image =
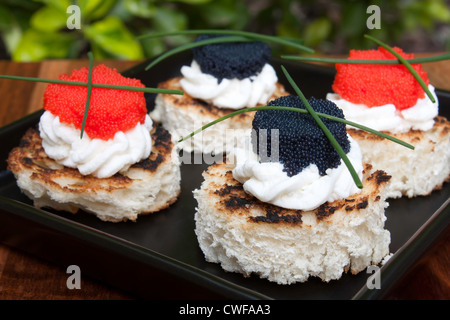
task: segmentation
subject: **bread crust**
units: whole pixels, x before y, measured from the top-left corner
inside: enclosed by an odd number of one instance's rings
[[[390,132],[382,132],[388,135],[393,136],[403,141],[413,144],[418,143],[427,139],[426,132],[419,130],[411,130],[404,133],[393,134]],[[450,133],[450,122],[446,118],[441,116],[438,116],[434,118],[435,122],[433,127],[430,132],[435,132],[439,138],[449,137]],[[346,131],[354,138],[360,140],[382,141],[386,139],[384,138],[366,131],[350,128]]]
[[[399,198],[403,196],[411,197],[422,196],[428,196],[434,191],[442,189],[444,183],[450,182],[450,123],[445,117],[437,116],[433,127],[428,131],[413,130],[403,133],[394,134],[389,132],[383,132],[414,146],[414,151],[376,135],[363,130],[359,130],[351,128],[347,129],[348,133],[357,141],[361,148],[363,156],[363,161],[368,162],[378,169],[382,169],[392,176],[388,194],[388,198]]]
[[[22,138],[18,146],[10,151],[7,161],[7,167],[16,177],[22,190],[35,201],[35,206],[40,207],[47,206],[75,213],[80,209],[89,211],[95,214],[104,221],[116,222],[130,220],[135,221],[138,215],[152,213],[166,208],[176,201],[180,191],[179,182],[176,178],[179,173],[179,165],[177,159],[173,159],[174,144],[168,131],[160,126],[154,126],[151,133],[153,144],[149,157],[133,165],[124,173],[118,173],[108,178],[97,178],[91,175],[82,175],[77,169],[63,166],[47,156],[42,145],[42,141],[37,128],[29,128]],[[95,199],[96,196],[107,205],[107,201],[131,189],[135,188],[136,184],[149,179],[156,175],[158,171],[168,167],[176,169],[174,179],[176,191],[162,203],[136,211],[131,208],[129,212],[124,211],[121,215],[121,208],[117,208],[117,216],[106,215],[102,212],[97,212],[80,206],[75,199],[82,199],[87,197]],[[39,196],[32,195],[30,190],[37,187],[44,190],[41,203]],[[58,200],[46,198],[50,193],[58,197]],[[67,203],[63,200],[67,196]]]
[[[204,254],[206,261],[220,264],[225,271],[242,273],[246,278],[253,274],[279,284],[290,284],[307,281],[311,277],[318,277],[325,282],[339,279],[343,273],[349,272],[353,274],[360,272],[372,264],[378,264],[389,254],[390,234],[384,227],[386,202],[384,190],[390,179],[389,175],[380,170],[373,170],[370,165],[365,165],[362,191],[345,199],[323,204],[314,210],[306,211],[287,209],[263,202],[245,192],[242,185],[232,177],[232,166],[224,163],[211,165],[203,174],[205,179],[200,188],[193,192],[198,204],[195,215],[196,226],[195,230],[200,247]]]
[[[242,184],[233,178],[232,171],[232,167],[225,163],[210,165],[204,175],[206,181],[210,181],[205,188],[207,195],[210,199],[214,199],[216,204],[214,209],[223,214],[231,217],[237,215],[245,217],[248,225],[261,223],[280,224],[289,225],[293,227],[302,227],[302,214],[307,213],[301,210],[287,209],[263,202],[251,195],[245,192]],[[389,181],[391,177],[382,170],[377,170],[373,172],[371,164],[365,164],[364,174],[364,186],[361,193],[355,194],[345,199],[337,200],[333,202],[327,202],[315,209],[307,212],[308,214],[313,213],[318,223],[319,221],[326,222],[332,220],[334,213],[338,210],[343,210],[347,213],[353,213],[357,214],[368,206],[369,201],[378,202],[380,199],[379,195]]]

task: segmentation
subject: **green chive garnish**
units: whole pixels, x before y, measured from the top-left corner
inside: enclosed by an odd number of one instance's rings
[[[304,51],[314,54],[314,50],[303,45],[301,45],[297,39],[271,36],[250,32],[242,31],[225,30],[203,29],[199,30],[188,30],[168,32],[152,33],[136,37],[140,39],[162,37],[168,36],[185,35],[215,34],[218,35],[229,35],[229,37],[224,36],[224,37],[217,38],[200,41],[189,44],[183,45],[168,51],[157,58],[146,67],[145,70],[149,69],[164,59],[176,53],[196,47],[204,45],[226,42],[236,42],[255,41],[270,42],[292,47]]]
[[[179,90],[153,88],[129,86],[118,85],[102,84],[91,83],[92,87],[101,88],[121,90],[134,91],[142,92],[147,93],[155,93],[174,94],[183,95],[183,91]],[[87,86],[88,84],[87,82],[65,81],[67,80],[49,79],[44,78],[28,77],[17,76],[7,75],[0,75],[0,78],[5,79],[13,80],[17,80],[46,83],[59,84],[79,86]]]
[[[178,140],[179,143],[186,140],[212,126],[220,122],[237,115],[247,112],[270,110],[279,110],[297,112],[305,114],[309,114],[308,110],[296,108],[284,106],[259,106],[257,107],[252,107],[240,109],[230,113],[222,117],[208,123],[186,136]],[[352,122],[345,119],[340,118],[332,116],[327,114],[315,112],[319,117],[328,119],[334,121],[343,123],[360,129],[379,136],[383,138],[387,139],[404,146],[410,149],[414,150],[414,146],[397,138],[375,130],[357,123]]]
[[[183,95],[183,91],[179,90],[152,88],[129,86],[118,85],[102,84],[98,84],[92,83],[93,60],[93,56],[92,52],[88,52],[89,61],[88,78],[88,82],[81,82],[69,81],[53,79],[48,79],[31,77],[27,77],[6,75],[0,75],[0,79],[18,80],[47,83],[80,86],[87,86],[87,96],[83,118],[82,124],[81,128],[80,139],[82,139],[89,109],[90,98],[91,96],[92,87],[111,89],[122,90],[135,91],[147,93],[180,94],[178,95]]]
[[[346,165],[354,181],[358,188],[362,188],[363,186],[361,181],[353,166],[349,160],[346,154],[342,148],[336,140],[333,135],[326,126],[309,103],[308,101],[284,67],[285,66],[280,66],[283,72],[296,93],[300,97],[309,113],[313,118],[329,140],[332,145],[335,149]]]
[[[244,37],[252,40],[266,42],[270,42],[292,47],[304,51],[311,53],[314,53],[314,50],[299,43],[300,40],[289,38],[274,36],[265,35],[246,31],[228,30],[204,29],[200,29],[196,30],[185,30],[169,32],[151,33],[139,36],[136,38],[141,39],[159,37],[171,36],[180,35],[191,35],[208,34],[231,35]]]
[[[82,139],[85,125],[88,113],[90,100],[92,87],[92,82],[93,62],[93,56],[92,52],[88,52],[87,54],[89,58],[88,80],[87,87],[87,95],[84,113],[82,123],[80,137],[80,139]]]
[[[378,60],[356,59],[334,58],[311,57],[307,56],[284,55],[280,57],[288,60],[294,60],[312,62],[332,63],[339,64],[381,64],[390,65],[401,64],[400,60],[386,59]],[[444,54],[426,57],[416,58],[410,59],[406,59],[407,62],[411,64],[434,62],[450,59],[450,53],[446,53]]]
[[[173,49],[166,52],[155,59],[148,65],[146,66],[145,70],[147,71],[155,65],[165,59],[177,53],[197,47],[212,44],[228,42],[248,42],[248,39],[240,36],[223,36],[225,37],[215,38],[209,39],[186,44]]]
[[[392,48],[386,44],[375,38],[369,35],[363,35],[367,38],[373,41],[387,50],[397,58],[408,70],[413,76],[420,85],[432,102],[435,102],[435,99],[429,90],[428,87],[408,61],[399,54]]]
[[[344,119],[321,113],[316,113],[311,106],[295,83],[282,65],[281,67],[283,71],[296,92],[300,97],[307,108],[312,109],[313,113],[316,115],[315,120],[319,123],[316,119],[319,119],[320,122],[329,134],[327,136],[331,141],[334,140],[335,144],[332,143],[348,168],[356,185],[360,188],[362,188],[362,183],[345,153],[330,132],[319,118],[320,117],[343,123],[360,129],[392,141],[413,150],[415,147],[401,140],[386,134],[362,125]],[[283,106],[260,106],[256,107],[250,107],[237,110],[210,122],[186,136],[178,140],[178,143],[182,142],[218,123],[232,117],[242,113],[263,110],[280,110],[297,112],[305,114],[311,114],[309,110]]]

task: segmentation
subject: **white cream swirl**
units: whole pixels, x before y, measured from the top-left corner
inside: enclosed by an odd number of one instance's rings
[[[152,121],[147,114],[144,125],[139,123],[132,129],[125,132],[118,131],[114,137],[106,141],[99,139],[91,139],[85,132],[80,140],[80,130],[71,125],[61,123],[58,116],[54,116],[51,112],[45,111],[40,119],[39,126],[40,134],[42,138],[42,144],[46,154],[57,162],[65,166],[78,169],[81,174],[86,175],[91,174],[98,178],[104,178],[109,177],[119,172],[125,171],[132,165],[149,156],[152,148],[152,140],[150,134],[152,127]]]
[[[264,202],[270,203],[283,208],[299,210],[312,210],[324,203],[346,198],[349,196],[360,192],[360,190],[356,185],[348,169],[341,159],[339,167],[327,169],[325,175],[321,176],[316,165],[312,164],[296,175],[289,177],[283,170],[283,165],[278,162],[260,162],[258,155],[251,151],[242,148],[236,149],[232,152],[234,167],[232,172],[235,179],[242,183],[245,191]],[[361,180],[363,170],[362,155],[358,143],[349,136],[351,148],[347,155]]]
[[[179,81],[184,91],[193,97],[212,103],[216,106],[222,108],[240,109],[246,107],[253,107],[259,104],[266,104],[268,100],[275,92],[278,79],[275,71],[270,64],[265,64],[261,72],[256,75],[240,80],[236,78],[230,79],[222,79],[219,84],[218,79],[211,75],[202,72],[198,63],[194,59],[190,66],[182,66],[181,71],[183,78]]]
[[[418,99],[417,103],[413,106],[407,109],[401,110],[397,110],[393,104],[388,104],[370,108],[362,104],[354,104],[342,98],[337,93],[328,93],[326,99],[334,102],[337,106],[343,110],[345,118],[346,119],[379,131],[388,131],[394,133],[401,133],[406,132],[412,129],[426,131],[432,128],[434,124],[434,119],[438,114],[438,99],[435,93],[435,88],[431,85],[427,86],[435,99],[434,103],[425,95],[423,99]]]

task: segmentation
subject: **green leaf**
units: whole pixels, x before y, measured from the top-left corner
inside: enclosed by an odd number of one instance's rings
[[[202,4],[207,3],[212,1],[210,0],[171,0],[168,2],[180,2],[194,5],[198,4]]]
[[[104,50],[99,46],[94,43],[91,43],[91,50],[96,59],[97,60],[114,59],[115,57],[114,55]]]
[[[15,49],[19,43],[22,36],[22,30],[17,22],[13,22],[13,24],[7,29],[2,32],[2,34],[3,40],[9,54],[13,54],[12,53]]]
[[[187,16],[184,13],[167,8],[163,7],[158,7],[152,20],[154,29],[158,31],[165,31],[169,32],[183,30],[187,28],[188,22]],[[184,44],[189,42],[190,38],[182,35],[178,35],[170,38],[166,40],[168,44],[172,46],[176,46]]]
[[[72,3],[72,1],[70,0],[33,0],[37,2],[43,3],[47,6],[52,7],[57,10],[62,12],[66,12],[68,5],[69,7]]]
[[[418,15],[416,11],[414,10],[405,9],[403,12],[401,23],[405,30],[408,31],[414,30],[417,27],[418,23]]]
[[[135,16],[143,18],[150,18],[155,16],[156,10],[156,6],[152,0],[125,0],[123,3],[124,8],[128,11]]]
[[[179,11],[173,10],[169,8],[161,7],[157,7],[152,21],[154,26],[156,30],[167,31],[176,31],[185,29],[187,25],[187,19],[186,15]]]
[[[1,5],[0,5],[0,30],[5,30],[10,27],[11,27],[14,21],[12,15],[11,11],[7,6]]]
[[[45,6],[35,12],[32,16],[30,20],[30,24],[33,29],[45,32],[55,32],[65,27],[67,22],[67,17],[66,11],[62,11],[52,6]]]
[[[450,10],[448,6],[444,1],[440,0],[429,0],[431,1],[427,1],[427,5],[425,8],[427,14],[434,20],[436,20],[442,22],[450,22]]]
[[[95,48],[93,48],[94,53],[95,53],[94,49],[100,50],[116,58],[135,60],[144,58],[142,47],[134,38],[134,36],[121,21],[117,18],[110,16],[81,29],[87,38]]]
[[[344,13],[343,11],[342,21],[339,26],[339,32],[343,34],[348,37],[360,37],[362,33],[366,31],[366,22],[369,16],[366,11],[367,9],[367,4],[355,2],[344,7]]]
[[[73,38],[71,33],[47,33],[31,29],[29,29],[24,32],[22,37],[12,55],[12,59],[15,61],[29,62],[30,61],[39,61],[45,59],[54,59],[67,57],[68,52],[72,42]]]
[[[298,31],[299,30],[296,30],[295,26],[290,23],[291,22],[285,21],[281,21],[281,22],[277,27],[277,36],[288,38],[299,38]]]
[[[99,19],[105,17],[117,2],[117,0],[79,0],[75,3],[78,4],[80,8],[81,14],[84,20],[94,20]]]
[[[310,46],[314,46],[320,43],[328,37],[331,32],[332,28],[331,22],[326,18],[318,18],[312,22],[307,26],[305,30],[303,40],[304,38],[305,45]]]
[[[141,44],[143,48],[146,57],[154,57],[158,55],[163,53],[167,48],[163,40],[164,39],[157,38],[153,38],[155,39],[146,39],[141,41]]]
[[[29,24],[28,22],[30,15],[28,10],[22,10],[18,11],[15,7],[7,4],[5,5],[0,5],[0,36],[3,40],[5,47],[10,56],[17,46],[22,36],[23,30],[28,28]]]
[[[234,3],[234,1],[215,1],[202,6],[200,13],[203,19],[206,23],[209,26],[234,28],[235,25],[240,24],[240,19],[246,20],[247,8],[244,6],[240,6],[237,8],[240,2]]]

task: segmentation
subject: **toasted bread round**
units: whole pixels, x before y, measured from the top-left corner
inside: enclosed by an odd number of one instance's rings
[[[348,133],[359,143],[363,156],[363,161],[370,163],[376,168],[386,171],[392,177],[388,187],[388,198],[398,198],[404,196],[411,198],[417,196],[424,196],[429,195],[432,191],[442,188],[443,184],[450,181],[450,122],[442,116],[436,117],[434,127],[427,131],[411,130],[407,133],[395,134],[384,132],[414,146],[414,150],[405,147],[375,135],[362,130],[348,129]]]
[[[176,140],[184,137],[208,123],[236,111],[235,109],[224,108],[220,108],[210,103],[194,98],[185,92],[183,95],[158,94],[155,101],[155,108],[150,114],[153,120],[162,124],[165,128],[169,130]],[[239,145],[239,141],[243,134],[251,129],[253,117],[256,112],[247,112],[235,116],[220,122],[187,140],[179,143],[179,147],[187,152],[210,153],[220,153],[229,151],[234,147]],[[163,82],[158,85],[159,88],[168,89],[182,90],[180,83],[181,77],[176,77]],[[277,87],[275,92],[269,101],[288,94],[285,90],[283,84],[277,83]]]
[[[232,166],[225,163],[211,165],[203,174],[204,181],[199,189],[194,191],[194,196],[198,203],[195,219],[196,225],[195,230],[200,247],[207,261],[221,264],[222,268],[227,271],[241,273],[245,276],[256,274],[278,284],[289,284],[306,281],[310,277],[318,277],[326,282],[340,278],[344,272],[358,273],[372,264],[378,264],[389,253],[390,233],[384,229],[386,201],[384,189],[390,178],[384,171],[371,171],[371,165],[365,165],[363,185],[361,192],[345,199],[323,204],[314,210],[306,211],[286,209],[262,202],[245,192],[241,184],[232,177]]]
[[[42,146],[42,140],[37,129],[31,128],[27,130],[19,145],[11,151],[7,160],[8,168],[16,176],[18,187],[32,200],[37,208],[49,207],[55,209],[75,213],[80,210],[92,213],[104,221],[116,222],[129,220],[135,221],[139,215],[159,211],[166,208],[177,200],[180,190],[180,170],[179,161],[174,144],[168,131],[160,126],[155,126],[151,133],[153,143],[152,152],[148,158],[132,166],[123,174],[118,173],[108,178],[97,178],[91,175],[84,176],[77,169],[64,167],[47,156]]]

